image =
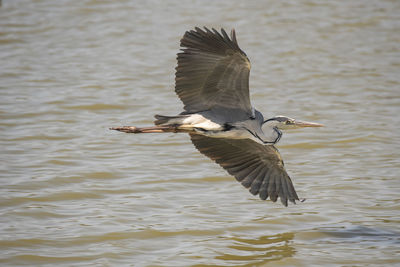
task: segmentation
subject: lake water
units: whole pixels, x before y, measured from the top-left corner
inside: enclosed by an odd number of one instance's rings
[[[400,1],[367,1],[127,1],[52,1],[4,0],[0,9],[0,163],[0,265],[5,266],[316,266],[392,266],[400,264]],[[215,163],[197,152],[186,134],[136,135],[109,131],[109,127],[125,125],[143,126],[152,124],[154,114],[175,115],[183,109],[174,92],[174,76],[179,40],[185,31],[202,25],[217,28],[236,29],[238,41],[252,62],[251,85],[252,104],[266,116],[283,115],[326,124],[324,128],[285,132],[278,146],[299,195],[305,202],[287,207],[253,196]]]

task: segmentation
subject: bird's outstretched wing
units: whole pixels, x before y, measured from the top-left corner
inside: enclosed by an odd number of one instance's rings
[[[180,45],[184,49],[177,55],[178,65],[176,68],[176,82],[175,91],[184,104],[184,108],[186,112],[191,113],[210,110],[214,110],[220,113],[226,109],[239,114],[244,119],[252,116],[252,109],[249,97],[249,82],[250,62],[246,55],[239,47],[236,38],[234,29],[232,30],[230,38],[222,28],[220,33],[214,29],[210,30],[206,28],[202,29],[196,27],[195,30],[187,31],[181,40]]]
[[[191,140],[195,146],[200,152],[213,160],[227,170],[229,174],[233,175],[236,179],[254,195],[259,194],[259,197],[264,200],[268,198],[275,202],[279,196],[283,205],[288,206],[288,200],[293,203],[299,199],[290,178],[284,168],[283,162],[278,151],[274,146],[259,144],[249,139],[238,139],[216,138],[195,134],[190,134]]]

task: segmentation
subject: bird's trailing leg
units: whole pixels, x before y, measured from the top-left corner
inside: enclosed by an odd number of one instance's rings
[[[115,130],[127,133],[160,133],[171,132],[175,133],[182,132],[188,133],[192,133],[195,131],[192,129],[185,129],[179,128],[176,126],[160,126],[144,127],[126,126],[123,126],[119,127],[114,127],[109,129],[111,130]]]

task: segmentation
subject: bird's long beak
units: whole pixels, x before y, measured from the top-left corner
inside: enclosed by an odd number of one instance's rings
[[[301,121],[297,121],[297,119],[294,124],[296,125],[294,126],[301,127],[322,127],[325,125],[321,124],[312,122]]]

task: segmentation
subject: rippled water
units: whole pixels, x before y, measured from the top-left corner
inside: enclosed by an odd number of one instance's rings
[[[0,114],[1,140],[0,265],[99,266],[307,266],[317,265],[360,266],[400,265],[400,199],[399,195],[400,151],[400,3],[395,1],[96,1],[5,1],[0,9]],[[308,129],[285,133],[278,147],[300,196],[308,201],[284,208],[280,203],[264,202],[253,196],[222,169],[196,151],[185,134],[133,135],[109,131],[108,127],[124,125],[149,126],[155,113],[173,115],[181,111],[182,105],[173,92],[175,59],[180,38],[186,30],[203,25],[219,28],[236,28],[239,43],[252,62],[251,93],[253,104],[267,117],[280,114],[325,124],[324,129]]]

